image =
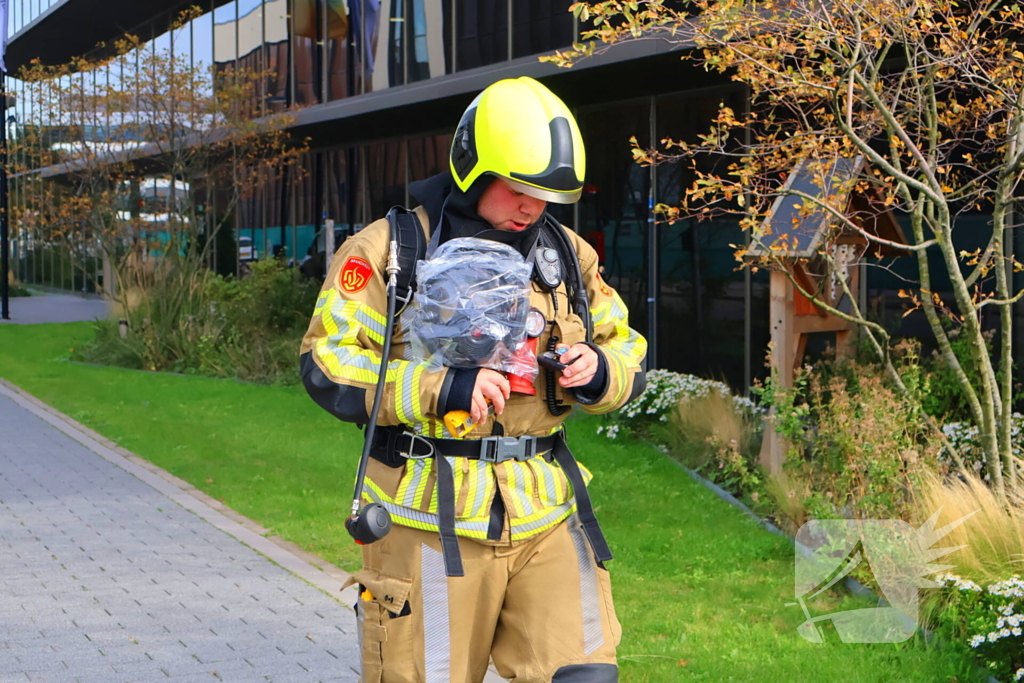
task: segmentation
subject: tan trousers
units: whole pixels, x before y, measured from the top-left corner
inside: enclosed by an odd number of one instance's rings
[[[387,538],[363,548],[364,568],[352,578],[364,588],[357,609],[360,625],[363,683],[480,683],[491,657],[500,675],[517,683],[545,683],[555,681],[615,680],[615,650],[622,634],[613,606],[608,572],[598,567],[575,516],[521,545],[497,547],[459,538],[465,577],[446,578],[438,534],[395,525]],[[596,678],[587,673],[595,666],[604,674]]]

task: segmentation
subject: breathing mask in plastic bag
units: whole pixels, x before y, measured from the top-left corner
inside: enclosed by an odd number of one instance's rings
[[[415,357],[429,361],[431,365],[464,368],[489,368],[528,377],[531,382],[538,372],[535,358],[524,359],[524,354],[518,353],[526,338],[526,319],[530,309],[531,277],[532,268],[514,248],[494,241],[472,238],[457,238],[441,244],[428,261],[419,261],[416,272],[417,288],[411,304],[401,317]]]

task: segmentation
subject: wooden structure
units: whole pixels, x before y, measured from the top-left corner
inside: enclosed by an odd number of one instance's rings
[[[852,354],[856,340],[856,324],[830,313],[800,292],[794,285],[794,281],[816,300],[844,313],[852,312],[852,303],[845,295],[843,284],[855,295],[859,290],[863,259],[870,248],[872,256],[904,256],[905,250],[873,242],[826,210],[811,201],[791,193],[798,192],[816,198],[838,209],[864,232],[898,244],[908,244],[893,213],[871,189],[865,190],[855,182],[864,173],[866,164],[863,157],[800,161],[792,171],[763,225],[761,243],[752,243],[746,254],[746,260],[760,260],[771,253],[783,266],[770,272],[770,295],[771,363],[773,372],[783,387],[792,387],[795,369],[801,365],[809,334],[824,332],[835,333],[837,355]],[[762,444],[760,461],[773,476],[781,471],[784,445],[774,430],[768,429]]]

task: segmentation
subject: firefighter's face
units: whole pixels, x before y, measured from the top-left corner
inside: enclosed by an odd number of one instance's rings
[[[516,232],[524,230],[542,216],[546,207],[546,202],[518,191],[500,178],[496,178],[481,195],[477,207],[477,213],[494,227],[499,230]]]

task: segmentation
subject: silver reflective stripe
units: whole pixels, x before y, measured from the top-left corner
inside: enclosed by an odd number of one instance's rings
[[[412,480],[410,481],[401,504],[406,507],[415,508],[417,492],[426,467],[426,461],[421,459],[408,461],[412,463],[414,471]]]
[[[424,526],[408,525],[419,529],[436,530],[439,522],[437,515],[418,511],[385,501],[370,488],[364,488],[363,495],[373,502],[378,503],[385,507],[392,516],[412,521]],[[456,530],[481,532],[487,533],[489,521],[473,522],[456,520]]]
[[[416,374],[418,367],[417,363],[412,362],[408,362],[405,369],[401,380],[402,386],[403,410],[409,421],[413,419],[413,390]]]
[[[510,531],[514,540],[518,540],[523,535],[533,531],[546,528],[551,526],[568,516],[575,504],[574,500],[552,507],[548,513],[538,519],[523,523],[512,520]]]
[[[371,317],[360,307],[356,312],[354,316],[357,321],[370,331],[380,338],[384,336],[386,330],[384,325]]]
[[[591,556],[589,546],[578,518],[574,515],[569,524],[569,529],[572,536],[577,555],[579,568],[584,642],[584,652],[587,657],[594,652],[604,643],[601,616],[601,605],[596,564]]]
[[[363,631],[365,627],[365,609],[362,603],[363,601],[361,594],[360,594],[355,605],[355,609],[357,617],[357,624],[358,644],[360,656],[360,671],[364,679],[366,675],[365,666],[364,634]]]
[[[422,602],[426,683],[450,683],[450,631],[447,580],[442,553],[434,550],[425,544],[421,544],[421,570]]]

